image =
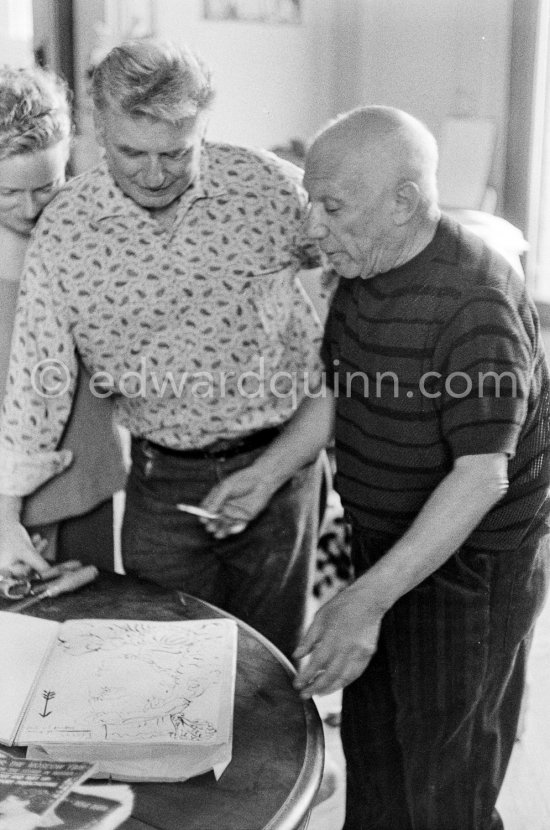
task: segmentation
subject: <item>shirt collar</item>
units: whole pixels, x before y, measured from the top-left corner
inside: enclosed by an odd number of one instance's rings
[[[394,275],[403,274],[409,275],[411,270],[419,274],[429,261],[437,261],[452,264],[458,262],[459,252],[458,242],[459,238],[457,223],[449,216],[442,213],[436,228],[434,235],[430,241],[421,251],[408,261],[386,273],[390,273]],[[384,272],[376,276],[385,277]]]
[[[450,217],[442,212],[434,237],[426,247],[419,255],[427,260],[438,260],[442,262],[455,263],[458,258],[458,230],[457,223]]]

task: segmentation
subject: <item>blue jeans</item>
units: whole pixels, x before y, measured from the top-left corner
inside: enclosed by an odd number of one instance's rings
[[[213,538],[196,518],[177,510],[174,505],[179,502],[199,504],[213,486],[233,472],[249,466],[265,448],[240,454],[229,459],[175,457],[162,454],[146,441],[134,440],[132,444],[132,467],[127,486],[126,505],[122,531],[122,555],[126,572],[154,582],[164,587],[179,589],[216,605],[249,624],[269,639],[289,658],[302,634],[308,598],[311,594],[318,532],[319,495],[323,467],[319,460],[303,468],[275,494],[267,508],[241,533],[221,540]]]

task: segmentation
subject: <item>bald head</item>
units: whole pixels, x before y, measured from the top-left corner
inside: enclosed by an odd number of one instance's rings
[[[438,160],[437,144],[432,134],[419,120],[399,109],[381,106],[369,106],[358,108],[340,116],[325,127],[314,137],[308,156],[308,168],[315,167],[320,161],[334,172],[358,184],[381,178],[388,186],[402,181],[412,181],[418,187],[423,205],[427,208],[435,206],[438,200],[436,179]]]
[[[334,120],[315,137],[306,158],[304,184],[308,192],[310,204],[308,230],[310,237],[316,240],[334,268],[341,276],[352,278],[359,276],[365,279],[387,272],[410,260],[430,242],[435,232],[439,218],[436,176],[438,155],[436,142],[426,127],[413,117],[397,109],[375,106],[356,109]]]

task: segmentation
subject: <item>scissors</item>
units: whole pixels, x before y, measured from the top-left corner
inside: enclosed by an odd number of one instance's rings
[[[19,600],[31,596],[37,596],[48,589],[48,581],[56,578],[62,575],[67,571],[74,570],[81,567],[81,563],[75,560],[70,560],[59,565],[53,568],[46,576],[41,576],[37,571],[31,571],[28,576],[15,577],[5,572],[0,572],[0,597],[11,600]]]
[[[0,596],[10,600],[16,600],[21,599],[33,594],[35,591],[35,583],[39,584],[41,580],[33,575],[26,577],[16,577],[0,574]]]

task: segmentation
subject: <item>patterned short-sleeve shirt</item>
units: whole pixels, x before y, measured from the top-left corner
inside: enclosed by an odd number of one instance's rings
[[[300,171],[267,152],[208,142],[204,147],[199,178],[180,198],[173,226],[167,230],[117,187],[104,163],[70,182],[43,212],[28,253],[20,297],[0,435],[0,469],[9,470],[9,483],[0,471],[0,492],[24,494],[38,486],[42,454],[55,450],[70,412],[77,368],[76,352],[90,371],[96,394],[114,395],[117,421],[133,433],[169,447],[184,449],[203,447],[221,438],[232,439],[289,420],[307,391],[316,387],[320,377],[320,322],[297,277],[305,244],[303,229],[306,196],[300,185]],[[26,485],[18,472],[21,453],[27,466],[32,455],[36,477]]]

